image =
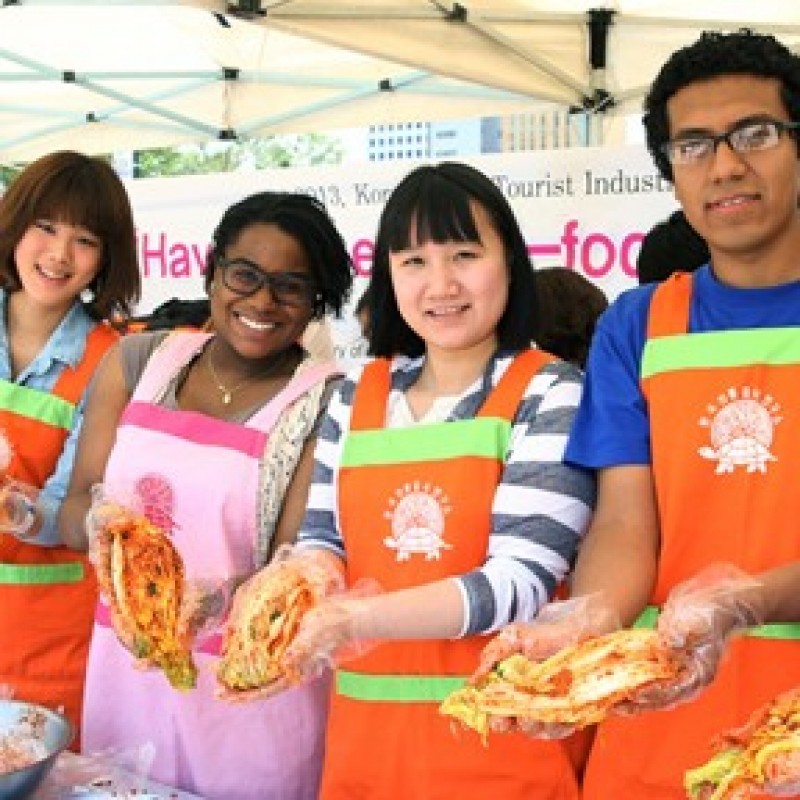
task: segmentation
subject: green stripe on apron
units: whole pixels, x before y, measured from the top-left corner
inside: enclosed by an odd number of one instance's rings
[[[712,368],[721,369],[760,364],[777,366],[800,363],[800,335],[797,328],[767,328],[666,336],[648,340],[644,350],[641,367],[641,377],[646,378],[661,373],[679,370]]]
[[[0,564],[0,585],[45,585],[77,583],[84,579],[85,573],[84,565],[79,562],[65,562],[56,564],[40,564],[26,565]]]
[[[746,636],[755,638],[787,640],[800,640],[800,624],[794,623],[771,623],[747,629]],[[636,628],[655,628],[660,609],[655,606],[648,606],[632,626]]]
[[[371,702],[422,703],[440,703],[450,694],[464,685],[466,677],[450,676],[424,676],[376,675],[338,670],[336,674],[336,690],[338,694],[354,699]]]
[[[479,417],[472,420],[455,421],[398,429],[386,429],[351,432],[345,442],[342,457],[342,466],[347,467],[427,461],[473,456],[501,460],[505,458],[511,433],[511,424],[506,420],[490,417]]]
[[[0,408],[21,416],[36,420],[48,425],[65,430],[71,430],[75,412],[75,406],[64,399],[48,393],[12,383],[4,380],[0,380]]]

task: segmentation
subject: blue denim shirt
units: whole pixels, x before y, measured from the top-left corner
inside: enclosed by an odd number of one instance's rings
[[[82,358],[85,348],[86,338],[96,323],[87,315],[80,302],[76,302],[53,333],[46,345],[35,358],[14,380],[16,384],[43,391],[50,391],[66,366],[74,367]],[[76,409],[73,427],[67,439],[54,471],[47,480],[39,496],[39,505],[43,518],[43,524],[34,542],[44,546],[53,546],[61,543],[56,521],[57,512],[65,495],[74,459],[78,435],[82,424],[86,395],[85,391]],[[6,293],[0,289],[0,379],[12,381],[6,315]]]

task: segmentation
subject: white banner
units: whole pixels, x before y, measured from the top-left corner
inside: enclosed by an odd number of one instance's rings
[[[519,220],[535,266],[565,266],[576,270],[600,286],[610,299],[634,284],[636,259],[643,234],[675,208],[671,186],[659,176],[648,154],[641,146],[540,151],[479,156],[463,159],[489,175],[508,198]],[[390,162],[170,178],[142,179],[127,182],[137,226],[137,246],[143,277],[143,297],[137,313],[148,313],[170,298],[191,299],[203,298],[203,271],[211,233],[226,208],[250,193],[266,190],[309,192],[325,203],[348,244],[356,270],[356,282],[351,309],[370,275],[374,235],[381,207],[395,184],[418,164],[409,162]],[[338,353],[345,361],[356,354],[347,351],[358,339],[358,329],[350,315],[340,323],[334,323],[334,338]]]

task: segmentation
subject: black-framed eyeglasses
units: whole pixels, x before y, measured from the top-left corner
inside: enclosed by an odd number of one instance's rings
[[[714,153],[719,145],[724,142],[735,152],[740,155],[771,149],[777,146],[782,135],[800,127],[800,123],[777,120],[768,118],[742,120],[722,134],[688,134],[662,144],[661,150],[672,165],[693,165],[705,160]]]
[[[221,272],[223,284],[234,293],[245,296],[253,295],[266,286],[277,304],[299,307],[313,305],[316,297],[316,283],[310,275],[304,273],[286,272],[267,273],[248,259],[226,259],[218,258],[216,263]]]

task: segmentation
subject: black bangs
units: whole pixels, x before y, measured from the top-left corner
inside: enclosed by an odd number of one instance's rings
[[[386,242],[391,252],[401,251],[431,241],[438,244],[454,241],[481,242],[475,223],[469,196],[462,187],[431,171],[418,183],[399,187],[385,215],[386,231]]]
[[[113,210],[103,203],[102,195],[96,182],[96,171],[90,167],[74,166],[53,174],[32,193],[30,200],[31,218],[41,218],[84,228],[98,236],[103,237],[114,228]]]

